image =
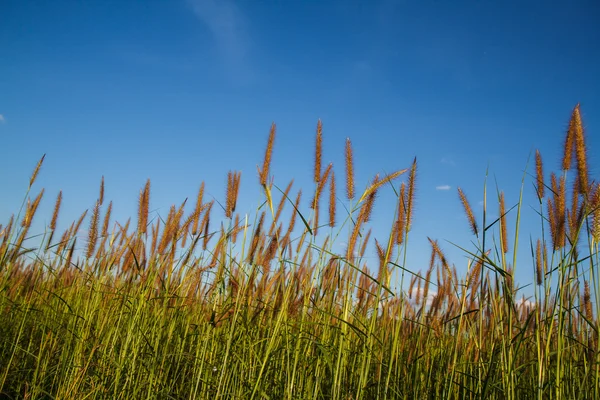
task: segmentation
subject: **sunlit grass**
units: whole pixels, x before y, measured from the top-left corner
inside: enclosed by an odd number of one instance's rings
[[[521,213],[530,210],[523,203],[505,204],[503,193],[486,185],[483,215],[475,215],[462,189],[456,199],[465,208],[465,230],[471,229],[477,244],[462,247],[469,260],[462,278],[432,235],[430,265],[426,271],[413,271],[406,265],[417,177],[417,159],[388,176],[376,175],[364,192],[355,187],[351,142],[346,143],[346,162],[342,169],[321,165],[322,125],[317,127],[313,188],[305,193],[274,181],[269,172],[276,130],[273,124],[258,179],[265,199],[253,216],[236,213],[241,174],[230,170],[223,202],[205,202],[203,184],[194,203],[175,204],[163,218],[149,214],[151,187],[149,180],[140,193],[137,221],[111,222],[112,203],[104,203],[104,180],[95,206],[61,234],[55,231],[63,194],[59,194],[51,221],[40,242],[29,229],[44,192],[31,194],[44,159],[35,168],[22,209],[0,229],[0,395],[9,398],[152,398],[303,399],[446,398],[450,399],[599,398],[597,294],[600,289],[597,248],[600,237],[600,193],[597,183],[588,176],[584,135],[578,106],[574,109],[564,147],[563,170],[544,178],[541,154],[536,153],[535,174],[525,174],[520,188],[534,183],[539,201],[539,239],[519,237]],[[370,216],[379,195],[397,196],[395,216],[384,236],[371,237]],[[534,297],[524,301],[513,278],[517,268],[529,268],[535,276]],[[531,248],[531,263],[517,266],[517,248]],[[363,256],[367,245],[374,246],[379,256],[374,265]],[[345,184],[344,195],[338,195],[336,177]],[[340,241],[348,244],[342,253],[334,251]],[[506,214],[514,217],[515,226],[507,226]],[[87,224],[87,235],[77,235]],[[497,211],[499,219],[488,220]]]

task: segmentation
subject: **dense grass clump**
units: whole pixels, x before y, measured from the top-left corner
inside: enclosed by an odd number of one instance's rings
[[[55,232],[63,194],[57,196],[52,219],[41,242],[32,248],[29,229],[44,192],[29,197],[44,158],[33,172],[23,209],[0,229],[0,396],[7,398],[45,398],[310,399],[441,398],[455,399],[600,398],[600,372],[598,368],[598,320],[600,213],[600,189],[588,175],[584,134],[578,106],[574,109],[565,142],[562,170],[545,178],[541,154],[537,151],[534,183],[539,202],[540,238],[519,244],[519,223],[523,200],[507,208],[503,193],[496,193],[499,218],[489,222],[487,197],[482,217],[474,215],[465,192],[459,189],[459,197],[477,244],[474,250],[464,249],[470,260],[462,278],[433,238],[429,268],[425,272],[411,270],[405,263],[410,236],[417,174],[416,158],[407,168],[385,176],[376,175],[363,193],[355,187],[352,144],[346,140],[345,200],[339,200],[334,165],[322,166],[322,131],[320,121],[317,128],[313,188],[304,202],[302,192],[275,184],[269,172],[277,127],[272,126],[259,176],[265,199],[254,216],[236,213],[241,172],[229,171],[224,202],[205,201],[202,183],[195,204],[174,205],[162,219],[149,214],[151,187],[149,180],[140,194],[137,221],[122,224],[111,221],[112,204],[104,202],[104,180],[95,206],[61,234]],[[369,223],[377,195],[390,188],[397,198],[396,216],[386,237],[372,238]],[[533,299],[524,302],[513,279],[518,245],[531,247],[531,265],[536,279]],[[376,265],[366,265],[365,247],[374,246],[379,256]],[[348,243],[341,255],[332,250],[337,239]],[[219,206],[225,211],[221,225],[214,223]],[[515,215],[515,228],[507,227],[506,214]],[[89,229],[86,237],[77,236],[85,220]]]

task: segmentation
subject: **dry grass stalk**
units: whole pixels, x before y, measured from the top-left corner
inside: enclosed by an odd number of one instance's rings
[[[28,201],[24,218],[22,219],[21,226],[27,230],[31,225],[35,214],[40,203],[44,193],[44,188],[40,192],[32,202]]]
[[[174,229],[174,221],[176,217],[176,212],[175,205],[171,205],[169,213],[163,229],[163,233],[160,241],[158,247],[158,252],[161,256],[165,251],[172,238]]]
[[[49,227],[53,232],[56,228],[57,219],[59,214],[60,208],[62,201],[62,191],[59,191],[59,193],[56,200],[50,224]]]
[[[595,243],[600,243],[600,186],[596,183],[592,198],[592,237]]]
[[[543,165],[541,153],[536,149],[535,163],[536,161],[536,178],[537,184],[536,186],[538,197],[541,201],[545,194],[545,190],[543,170]]]
[[[369,230],[362,240],[362,243],[359,252],[359,257],[363,257],[371,235],[372,231],[372,229],[369,229]]]
[[[271,162],[272,154],[276,131],[276,124],[272,123],[269,135],[267,146],[264,157],[262,168],[260,168],[260,183],[264,188],[267,184],[267,182],[269,175],[269,171]]]
[[[586,317],[589,321],[594,321],[593,309],[592,308],[591,297],[589,283],[587,280],[583,282],[585,283],[584,284],[583,305],[585,318]]]
[[[536,265],[536,282],[538,286],[541,286],[543,282],[544,273],[543,272],[543,260],[541,240],[539,239],[538,238],[536,245],[535,261]]]
[[[236,172],[228,171],[228,179],[226,193],[226,199],[225,214],[226,218],[232,218],[234,212],[235,212],[239,190],[239,185],[241,177],[241,172]]]
[[[29,188],[31,188],[35,181],[39,173],[41,167],[44,161],[46,154],[44,154],[38,162],[30,178],[29,184]]]
[[[580,111],[580,106],[578,103],[573,111],[569,126],[573,128],[574,132],[575,148],[575,152],[577,164],[579,184],[579,190],[581,194],[586,194],[588,191],[588,181],[589,183],[587,160],[587,150],[585,142],[584,130],[583,128]]]
[[[329,226],[333,228],[335,226],[336,214],[336,190],[335,173],[332,171],[330,183],[329,209]]]
[[[194,213],[195,216],[193,221],[192,228],[192,235],[197,235],[199,232],[198,227],[199,229],[199,224],[201,211],[203,206],[203,197],[205,184],[202,182],[199,189],[196,202]]]
[[[572,158],[574,150],[576,138],[575,139],[576,133],[575,127],[574,125],[575,121],[572,113],[572,116],[569,122],[569,126],[566,134],[564,143],[563,148],[564,150],[562,162],[562,170],[566,171],[567,170],[571,169],[572,165]]]
[[[566,179],[564,175],[559,180],[557,188],[556,185],[556,180],[555,178],[553,184],[554,196],[554,202],[556,237],[555,250],[564,247],[566,243]]]
[[[369,222],[372,212],[377,194],[377,188],[373,189],[375,190],[370,191],[363,203],[360,210],[357,223],[359,221],[363,223]],[[371,186],[376,186],[379,181],[379,175],[377,174],[374,178],[372,182]]]
[[[310,207],[312,209],[313,209],[317,210],[319,206],[319,201],[325,185],[327,182],[329,175],[332,171],[332,164],[331,162],[325,170],[318,183],[314,198],[311,202]]]
[[[322,123],[319,118],[317,125],[316,134],[315,153],[314,176],[314,182],[319,183],[321,176],[322,149]]]
[[[148,179],[143,190],[140,192],[138,208],[138,225],[137,230],[140,235],[147,232],[148,219],[149,213],[150,186],[150,179]]]
[[[349,138],[346,139],[345,152],[346,178],[346,189],[347,199],[350,200],[354,199],[355,194],[354,177],[353,152],[351,142]]]
[[[211,210],[214,203],[214,200],[209,203],[208,204],[206,211],[201,224],[201,228],[200,228],[203,233],[203,250],[206,250],[210,237],[209,233],[210,215]]]
[[[97,243],[98,235],[98,225],[99,217],[100,203],[98,200],[95,205],[93,210],[88,233],[88,244],[86,254],[86,258],[91,258],[94,253],[95,247]]]
[[[396,218],[395,228],[396,232],[395,233],[396,244],[399,245],[403,244],[406,225],[406,186],[404,182],[401,185],[398,199],[397,220]]]
[[[73,255],[77,240],[77,238],[75,237],[69,250],[68,253],[65,263],[65,265],[67,268],[71,266],[72,259]]]
[[[415,199],[416,189],[417,158],[415,157],[412,164],[408,182],[408,189],[406,201],[406,232],[410,232],[413,216],[413,211]]]
[[[300,191],[299,189],[294,205],[295,207],[290,217],[290,223],[289,221],[287,232],[286,232],[284,240],[282,242],[282,246],[287,248],[288,244],[289,246],[291,233],[292,233],[295,226],[297,210],[300,204],[302,193],[301,189]]]
[[[472,231],[477,237],[478,235],[478,227],[474,214],[465,194],[464,193],[460,187],[458,189],[459,196],[462,203],[469,222]]]
[[[271,226],[269,230],[268,236],[271,236],[273,234],[275,227],[276,227],[280,217],[287,200],[290,191],[293,184],[294,180],[291,180],[285,190],[283,195],[280,200],[273,220],[271,224]]]
[[[99,193],[99,200],[98,200],[100,205],[103,205],[104,197],[105,184],[104,180],[104,176],[102,176],[101,181]]]
[[[501,192],[499,202],[500,228],[501,238],[502,250],[504,254],[508,253],[508,240],[507,233],[506,218],[505,213],[506,215],[505,202],[504,194],[505,193]]]
[[[247,262],[251,264],[254,262],[254,258],[260,241],[262,226],[264,221],[265,215],[265,211],[263,211],[260,216],[252,238],[251,247],[247,258]]]

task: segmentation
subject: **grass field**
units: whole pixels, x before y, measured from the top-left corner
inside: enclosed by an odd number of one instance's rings
[[[230,170],[223,203],[205,201],[203,184],[194,203],[175,204],[162,218],[150,214],[151,181],[140,192],[138,214],[123,224],[111,220],[112,203],[105,201],[102,181],[96,205],[62,233],[56,231],[63,193],[57,197],[51,222],[35,247],[29,229],[45,191],[34,192],[36,178],[43,169],[43,157],[33,172],[21,211],[0,228],[0,397],[16,399],[56,398],[259,399],[455,399],[600,398],[597,297],[600,287],[598,244],[600,237],[600,192],[598,183],[589,177],[585,140],[578,106],[574,108],[565,138],[561,171],[544,173],[541,153],[536,153],[534,170],[521,185],[536,185],[539,203],[539,240],[518,237],[522,201],[507,210],[503,193],[487,190],[483,215],[475,216],[464,192],[459,188],[456,200],[463,203],[466,223],[456,229],[471,230],[479,247],[470,253],[465,277],[460,275],[432,238],[429,269],[422,275],[406,266],[418,173],[416,160],[406,162],[406,168],[385,176],[376,175],[364,191],[354,186],[353,151],[350,139],[346,143],[346,163],[339,168],[321,165],[322,135],[319,123],[315,140],[314,187],[303,192],[272,180],[269,166],[277,127],[272,126],[258,178],[265,200],[253,216],[235,213],[241,173]],[[385,190],[396,194],[397,206],[391,231],[375,239],[368,225],[378,193]],[[512,272],[518,246],[531,249],[530,267],[537,277],[532,301],[519,301]],[[367,245],[376,247],[379,261],[368,265],[364,253]],[[348,244],[342,254],[332,250],[339,240]],[[487,217],[491,208],[501,216],[494,221]],[[507,227],[506,214],[517,222]]]

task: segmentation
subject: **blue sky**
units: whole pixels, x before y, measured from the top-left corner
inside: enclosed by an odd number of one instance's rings
[[[209,194],[222,202],[228,169],[243,171],[239,210],[252,215],[262,198],[255,166],[261,163],[270,124],[276,121],[278,129],[272,167],[275,183],[284,187],[294,177],[294,191],[303,187],[305,203],[310,199],[315,126],[320,117],[324,125],[324,162],[333,162],[341,188],[345,137],[353,141],[358,186],[364,188],[374,174],[408,167],[415,156],[418,160],[418,191],[408,268],[425,270],[430,252],[426,237],[436,238],[461,271],[465,264],[461,253],[443,240],[451,240],[468,247],[472,237],[455,188],[461,185],[479,214],[486,168],[490,168],[490,198],[495,195],[495,180],[511,205],[517,202],[522,177],[529,155],[539,147],[548,173],[558,167],[564,133],[573,107],[580,101],[587,134],[592,175],[597,174],[600,161],[594,156],[600,147],[600,70],[600,7],[593,1],[365,1],[156,0],[143,2],[125,1],[6,1],[0,8],[0,134],[4,151],[0,161],[1,186],[0,219],[5,223],[22,201],[32,169],[43,153],[48,154],[36,188],[46,187],[45,200],[36,221],[40,230],[49,220],[56,193],[63,189],[62,228],[95,202],[101,175],[106,178],[106,197],[115,203],[115,217],[122,222],[135,212],[137,194],[149,177],[153,181],[151,208],[166,216],[170,205],[194,197],[201,182],[205,180]],[[517,281],[530,281],[528,235],[537,233],[534,196],[529,178],[526,183],[521,249],[525,261],[518,266]],[[390,190],[379,197],[373,224],[378,238],[384,239],[395,206]]]

